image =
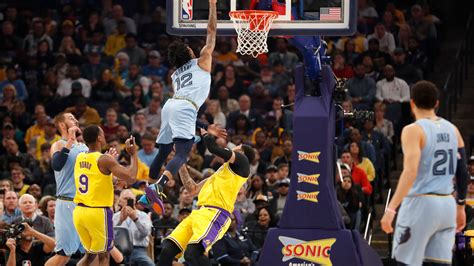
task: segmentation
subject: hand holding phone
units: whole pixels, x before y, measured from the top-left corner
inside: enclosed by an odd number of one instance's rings
[[[126,147],[125,148],[127,152],[131,155],[134,155],[136,153],[137,149],[137,145],[135,143],[135,139],[132,135],[131,137],[127,139],[125,143]]]
[[[135,204],[134,199],[129,198],[128,200],[127,198],[127,206],[128,206],[132,208],[136,207],[135,206]]]

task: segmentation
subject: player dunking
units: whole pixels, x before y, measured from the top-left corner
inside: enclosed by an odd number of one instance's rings
[[[180,168],[186,161],[193,144],[197,119],[197,112],[208,96],[210,90],[211,80],[212,54],[214,50],[216,38],[217,19],[216,10],[216,0],[209,0],[209,19],[208,23],[206,44],[201,51],[199,59],[197,58],[191,48],[187,45],[181,42],[174,42],[169,47],[169,60],[171,65],[176,67],[176,71],[172,74],[173,86],[175,93],[174,97],[168,100],[164,106],[161,115],[162,121],[160,131],[157,140],[159,151],[150,167],[150,178],[158,181],[146,188],[146,194],[141,198],[139,202],[145,205],[151,204],[152,208],[158,213],[162,213],[163,208],[162,199],[162,189],[168,180],[175,176]],[[175,145],[176,153],[173,159],[166,165],[166,169],[163,174],[159,177],[160,169]],[[210,125],[209,129],[214,131],[219,135],[225,137],[226,135],[225,130],[221,129],[214,125]]]
[[[83,138],[89,149],[89,152],[83,152],[77,155],[74,172],[74,178],[76,186],[76,192],[74,201],[77,205],[73,213],[73,221],[82,244],[86,250],[86,254],[77,265],[108,265],[109,257],[109,252],[113,247],[113,223],[112,219],[113,213],[112,209],[114,198],[114,188],[112,175],[117,177],[130,184],[134,183],[137,172],[138,158],[136,150],[136,146],[133,138],[127,139],[125,149],[131,156],[131,165],[127,168],[121,166],[115,158],[108,154],[102,154],[100,151],[106,146],[106,142],[103,130],[95,124],[86,128],[83,133]]]
[[[54,250],[56,254],[52,258],[47,261],[45,265],[66,265],[70,258],[80,247],[80,240],[73,223],[73,211],[75,207],[73,200],[75,195],[74,172],[74,166],[76,158],[79,153],[88,151],[87,145],[76,142],[76,135],[80,130],[78,126],[78,122],[71,113],[61,113],[55,117],[54,122],[61,135],[62,139],[54,143],[51,148],[52,166],[55,176],[57,189],[56,193],[57,197],[54,224],[56,245]]]
[[[181,222],[178,226],[163,242],[158,264],[162,266],[168,266],[172,265],[173,259],[180,253],[184,252],[184,257],[187,264],[195,266],[210,265],[208,257],[205,254],[212,246],[217,241],[223,237],[227,230],[231,222],[230,215],[233,211],[238,192],[247,179],[250,173],[250,165],[249,161],[253,161],[255,156],[253,148],[247,145],[241,145],[231,150],[222,148],[217,145],[215,141],[215,137],[202,130],[205,144],[210,152],[226,161],[212,176],[196,184],[190,177],[185,164],[180,168],[179,173],[182,181],[187,191],[193,195],[198,194],[197,210],[193,210],[191,214]]]
[[[463,229],[466,222],[464,207],[467,185],[466,155],[463,140],[457,128],[449,122],[436,116],[435,109],[438,105],[439,90],[432,82],[420,81],[413,86],[411,105],[416,121],[403,129],[401,138],[404,157],[404,165],[397,189],[381,221],[382,229],[387,233],[393,232],[392,223],[398,207],[402,202],[397,218],[393,240],[393,256],[400,265],[450,265],[452,261],[452,250],[455,239],[455,232]],[[456,176],[457,200],[452,197],[453,187],[453,176]]]

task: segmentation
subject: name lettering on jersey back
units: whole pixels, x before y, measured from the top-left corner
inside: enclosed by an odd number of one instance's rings
[[[178,69],[176,70],[175,75],[178,75],[188,70],[192,67],[191,61],[187,63]]]
[[[91,169],[92,165],[92,164],[86,161],[82,161],[79,163],[79,167],[82,169],[85,168],[89,170]]]
[[[438,133],[437,136],[437,143],[444,142],[448,143],[450,141],[450,137],[448,133]]]

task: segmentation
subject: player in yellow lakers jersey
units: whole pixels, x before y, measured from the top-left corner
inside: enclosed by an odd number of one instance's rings
[[[81,242],[84,247],[86,254],[77,265],[108,265],[109,256],[109,252],[113,247],[113,223],[112,219],[113,213],[112,209],[114,197],[113,175],[130,184],[134,183],[137,172],[138,158],[133,136],[126,141],[126,150],[132,157],[131,164],[129,168],[122,167],[112,155],[100,153],[106,144],[104,133],[102,129],[94,124],[86,128],[83,132],[83,138],[90,151],[88,152],[79,153],[76,160],[74,173],[76,188],[76,193],[74,201],[77,205],[73,213],[73,220]]]
[[[205,144],[210,152],[226,161],[213,175],[197,184],[190,177],[185,164],[180,168],[179,172],[182,182],[191,195],[198,195],[198,204],[199,209],[193,210],[191,214],[181,222],[178,226],[163,242],[163,247],[159,259],[158,265],[163,266],[170,266],[177,255],[183,252],[187,264],[195,266],[209,265],[209,258],[205,255],[215,242],[223,237],[231,223],[230,214],[234,211],[234,206],[239,190],[246,181],[250,173],[250,163],[255,157],[254,151],[249,145],[241,145],[231,150],[219,147],[216,143],[215,137],[208,134],[205,130],[201,129]]]

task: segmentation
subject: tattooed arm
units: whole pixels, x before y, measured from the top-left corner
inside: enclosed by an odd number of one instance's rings
[[[190,177],[186,164],[184,164],[179,170],[179,174],[184,187],[185,187],[188,192],[193,196],[197,195],[200,191],[207,179],[205,179],[197,183]]]

